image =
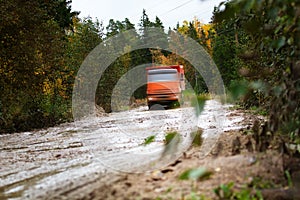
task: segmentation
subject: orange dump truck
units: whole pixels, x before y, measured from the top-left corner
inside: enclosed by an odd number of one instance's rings
[[[153,104],[158,104],[166,106],[171,106],[181,101],[182,96],[182,92],[185,88],[184,69],[182,65],[173,65],[171,66],[155,66],[146,68],[147,72],[147,99],[149,110]]]

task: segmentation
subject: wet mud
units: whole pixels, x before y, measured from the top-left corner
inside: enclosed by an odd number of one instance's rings
[[[208,100],[204,110],[200,116],[196,116],[193,108],[187,107],[165,110],[148,111],[148,107],[139,107],[128,111],[113,113],[97,118],[88,118],[81,121],[63,124],[59,126],[42,130],[30,132],[0,135],[0,199],[77,199],[90,193],[97,187],[110,183],[121,177],[120,175],[126,173],[136,173],[150,171],[162,168],[173,162],[189,148],[193,139],[191,133],[199,128],[203,129],[203,143],[200,150],[200,156],[206,156],[214,146],[222,132],[241,128],[240,122],[244,119],[242,114],[234,114],[226,105],[222,105],[214,100]],[[167,156],[161,157],[166,150],[165,135],[173,131],[180,133],[180,141],[175,148],[171,146]],[[150,136],[155,136],[154,142],[144,146],[145,139]]]

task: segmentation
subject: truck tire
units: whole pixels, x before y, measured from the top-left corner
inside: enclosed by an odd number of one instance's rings
[[[149,110],[165,110],[164,106],[160,105],[162,104],[155,103],[151,103],[150,106],[148,103]]]

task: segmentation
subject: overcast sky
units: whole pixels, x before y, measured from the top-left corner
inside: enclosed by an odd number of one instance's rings
[[[144,8],[151,21],[154,21],[156,15],[158,16],[167,30],[168,27],[175,28],[178,21],[181,25],[184,20],[192,21],[194,17],[197,17],[200,21],[204,23],[208,23],[211,21],[212,13],[214,6],[218,6],[220,2],[225,0],[72,0],[72,11],[79,11],[82,13],[78,17],[92,17],[93,19],[98,18],[99,21],[103,21],[105,27],[108,23],[109,19],[113,19],[123,21],[127,17],[132,23],[137,24],[142,16],[142,11]]]

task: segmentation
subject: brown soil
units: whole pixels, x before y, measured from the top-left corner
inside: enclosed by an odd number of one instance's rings
[[[157,171],[140,174],[124,174],[122,178],[115,182],[108,184],[92,192],[86,199],[141,199],[145,200],[150,199],[193,199],[192,194],[203,195],[208,199],[215,199],[218,197],[214,194],[213,189],[223,184],[234,182],[234,190],[239,190],[246,186],[255,183],[264,187],[281,188],[288,184],[284,176],[284,165],[283,156],[277,151],[270,149],[263,153],[254,152],[254,148],[255,143],[251,137],[245,133],[250,132],[254,122],[257,118],[248,114],[243,123],[248,125],[245,129],[225,132],[221,135],[212,151],[204,158],[199,155],[199,147],[192,147],[180,157],[177,161],[165,168]],[[184,180],[179,180],[180,174],[188,169],[195,168],[204,167],[214,173],[208,179],[200,181]],[[267,199],[272,199],[272,194],[271,197],[266,196]]]

